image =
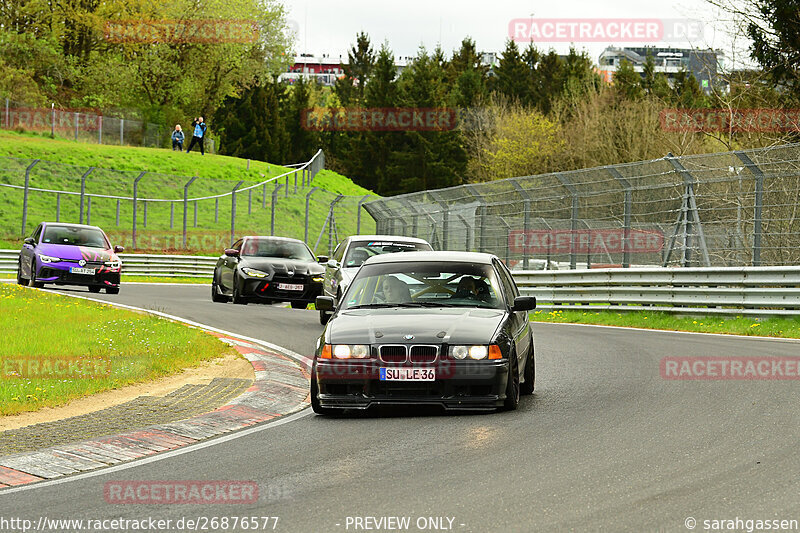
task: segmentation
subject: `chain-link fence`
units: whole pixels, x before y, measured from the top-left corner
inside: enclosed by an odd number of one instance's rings
[[[29,235],[42,220],[92,224],[104,228],[114,243],[132,250],[176,251],[190,250],[194,253],[218,253],[241,235],[277,235],[302,239],[323,256],[340,240],[357,231],[361,222],[366,231],[373,232],[376,224],[368,217],[359,222],[356,203],[369,197],[341,196],[314,186],[314,178],[324,167],[324,153],[320,150],[311,160],[287,172],[278,167],[271,167],[272,175],[261,174],[256,169],[242,168],[240,179],[220,179],[171,175],[144,171],[125,171],[68,165],[38,160],[0,157],[0,226],[10,238]]]
[[[498,181],[402,195],[368,202],[364,207],[376,221],[379,233],[396,233],[428,239],[437,249],[493,252],[515,268],[527,269],[646,265],[677,266],[698,266],[795,265],[800,263],[800,143],[762,149],[680,157],[667,156],[662,159],[565,172],[512,178]]]
[[[8,130],[32,131],[51,134],[81,142],[105,144],[141,146],[166,146],[169,141],[170,131],[164,126],[133,119],[99,115],[91,110],[58,108],[53,104],[50,108],[30,106],[6,99],[2,101],[3,107],[0,111],[0,128]],[[213,142],[208,151],[213,153]]]

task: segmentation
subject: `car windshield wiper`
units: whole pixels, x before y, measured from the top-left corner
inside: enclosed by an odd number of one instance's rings
[[[346,308],[346,310],[358,309],[369,308],[385,308],[396,307],[400,304],[386,303],[371,303],[369,304],[353,305]]]
[[[457,305],[447,302],[443,302],[427,301],[423,302],[420,301],[416,302],[407,302],[395,304],[399,307],[454,307]]]

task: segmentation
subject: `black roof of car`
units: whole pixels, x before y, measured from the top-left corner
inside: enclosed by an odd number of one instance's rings
[[[491,264],[492,259],[497,257],[492,254],[472,252],[446,251],[420,251],[416,252],[405,252],[385,254],[372,256],[364,262],[364,265],[382,263],[409,262],[468,262],[484,264]]]

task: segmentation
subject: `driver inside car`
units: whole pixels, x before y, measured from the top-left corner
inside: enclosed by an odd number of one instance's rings
[[[394,276],[387,276],[383,281],[382,286],[385,303],[405,303],[411,301],[411,295],[407,284]]]

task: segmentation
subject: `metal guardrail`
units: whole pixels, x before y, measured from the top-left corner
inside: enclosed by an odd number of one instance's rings
[[[208,278],[210,280],[218,257],[196,256],[170,255],[118,254],[123,264],[123,275],[135,276],[180,277]],[[16,275],[19,250],[0,250],[0,275]]]
[[[657,268],[548,271],[522,271],[513,273],[521,292],[537,298],[539,309],[556,309],[633,311],[637,310],[692,314],[737,315],[800,315],[800,267],[713,267],[709,268]]]
[[[536,296],[539,309],[557,309],[633,311],[641,310],[691,314],[772,315],[800,315],[800,266],[784,267],[643,268],[541,271],[517,271],[511,272],[523,295]],[[136,276],[182,277],[211,278],[217,258],[204,256],[121,254],[124,275]],[[0,274],[16,275],[18,250],[0,250]]]

